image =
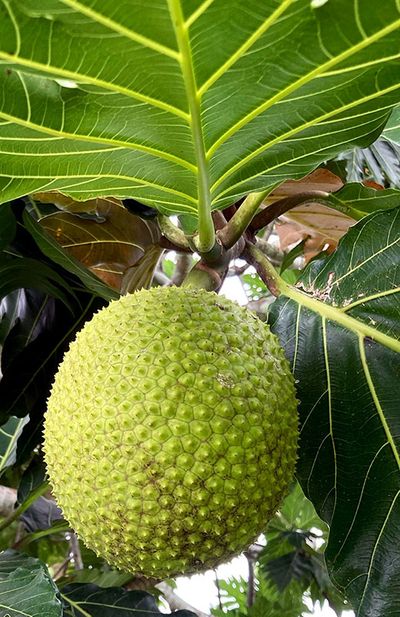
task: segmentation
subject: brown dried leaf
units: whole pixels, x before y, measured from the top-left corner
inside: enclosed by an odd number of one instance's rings
[[[107,201],[117,203],[121,203],[117,200],[112,198],[107,198],[107,200],[95,199],[88,200],[83,202],[77,201],[56,191],[49,191],[34,193],[31,197],[36,201],[45,204],[52,204],[61,210],[72,213],[89,213],[96,212],[98,203],[102,201]]]
[[[315,202],[308,202],[289,211],[279,219],[276,228],[279,237],[281,250],[286,251],[301,241],[305,240],[304,254],[306,263],[324,249],[331,252],[335,249],[339,240],[354,222],[351,218],[333,209]],[[343,187],[343,181],[329,170],[321,168],[316,170],[304,178],[298,181],[288,181],[284,183],[269,196],[265,203],[269,205],[282,199],[315,191],[322,191],[326,193],[335,192]]]
[[[116,198],[91,200],[90,210],[96,212],[99,220],[89,220],[70,212],[56,212],[41,218],[40,222],[44,229],[58,241],[62,247],[106,283],[118,291],[127,291],[149,285],[161,251],[158,245],[161,234],[156,220],[144,220],[132,214]],[[129,272],[130,288],[126,288],[125,276]],[[137,269],[137,278],[132,268],[142,263],[142,267]],[[86,206],[83,211],[88,212]]]
[[[290,180],[285,182],[272,192],[265,201],[265,205],[268,205],[282,199],[296,195],[313,191],[335,192],[341,189],[344,185],[343,181],[339,177],[326,169],[320,168],[310,174],[299,180]]]

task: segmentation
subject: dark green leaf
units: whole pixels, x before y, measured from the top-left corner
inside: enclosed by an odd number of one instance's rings
[[[0,252],[0,298],[3,298],[15,290],[22,288],[28,288],[37,290],[49,295],[60,300],[73,312],[73,306],[70,299],[67,294],[72,293],[66,282],[48,265],[35,259],[10,257]]]
[[[61,601],[58,597],[56,588],[48,573],[46,566],[38,560],[16,552],[9,550],[0,554],[0,614],[4,617],[62,617],[63,613]]]
[[[65,617],[80,617],[84,615],[88,617],[147,617],[158,616],[161,614],[154,597],[148,593],[143,591],[126,591],[121,588],[114,588],[102,589],[94,584],[82,585],[75,584],[63,588],[62,595],[65,605],[64,613]],[[173,616],[180,617],[195,617],[190,611],[176,611]]]
[[[42,497],[38,497],[25,511],[20,518],[25,530],[30,533],[38,531],[44,531],[52,528],[54,524],[62,520],[63,520],[62,513],[55,501]]]
[[[313,575],[313,566],[309,555],[303,551],[296,550],[281,556],[273,560],[268,561],[265,567],[266,571],[281,593],[285,590],[292,580],[296,580],[303,583],[306,589],[311,582]]]
[[[374,213],[350,229],[331,258],[312,262],[301,277],[297,289],[281,285],[282,295],[272,308],[271,322],[291,361],[298,387],[301,424],[301,446],[297,473],[306,495],[312,500],[318,512],[330,525],[330,536],[326,556],[333,581],[348,595],[361,617],[394,615],[400,612],[400,602],[396,587],[400,574],[400,551],[395,541],[400,529],[400,431],[398,408],[400,397],[400,208]]]
[[[55,372],[68,344],[85,319],[90,317],[95,307],[91,298],[74,316],[60,303],[44,296],[40,299],[28,292],[20,293],[20,304],[10,303],[9,308],[14,312],[15,328],[10,331],[3,348],[2,365],[3,374],[0,383],[0,417],[4,422],[11,415],[23,418],[29,413],[30,421],[24,428],[18,441],[17,454],[19,462],[26,459],[41,437],[41,424],[51,383]],[[14,345],[18,347],[19,354],[15,355]],[[23,324],[26,318],[27,324]]]
[[[6,248],[14,238],[16,230],[16,220],[14,215],[9,205],[4,204],[0,209],[0,251]]]
[[[18,488],[18,492],[17,496],[19,504],[23,503],[33,491],[45,482],[46,478],[46,470],[43,462],[36,457],[35,457],[23,474]]]

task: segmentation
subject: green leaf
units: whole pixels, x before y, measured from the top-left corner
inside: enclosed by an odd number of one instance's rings
[[[216,610],[212,611],[214,615],[219,615],[229,613],[230,615],[232,611],[237,608],[239,614],[246,613],[247,603],[247,581],[241,578],[236,578],[230,577],[226,580],[218,580],[218,588],[221,599],[221,602],[223,606],[223,612]]]
[[[121,588],[112,588],[104,589],[92,584],[82,585],[74,584],[63,588],[62,595],[65,605],[64,613],[65,617],[103,617],[146,617],[159,616],[161,613],[153,596],[146,592],[142,591],[126,591]],[[172,613],[177,617],[195,617],[193,613],[183,610]]]
[[[46,566],[38,560],[16,552],[9,550],[0,554],[0,611],[2,616],[17,617],[59,617],[63,616],[62,605],[57,595],[57,590],[49,575]]]
[[[118,571],[119,570],[109,570],[103,571],[97,568],[92,568],[90,569],[85,569],[76,571],[71,575],[74,583],[84,584],[93,583],[102,588],[119,587],[125,585],[133,579],[133,575]]]
[[[8,419],[8,421],[0,427],[0,475],[9,467],[15,463],[17,457],[16,456],[17,443],[24,427],[29,420],[29,417],[19,418],[13,416]]]
[[[256,273],[252,273],[250,274],[243,274],[241,278],[243,282],[245,291],[248,299],[251,302],[256,301],[262,298],[268,297],[270,295],[267,287]]]
[[[291,266],[296,259],[304,254],[304,248],[306,243],[306,239],[299,242],[284,256],[280,270],[281,275]]]
[[[400,145],[400,105],[394,109],[384,130],[383,135],[385,138],[397,145]]]
[[[48,0],[39,4],[34,0],[10,0],[0,5],[0,144],[1,151],[0,182],[4,201],[39,190],[57,190],[82,201],[97,196],[133,197],[166,213],[187,213],[206,218],[210,208],[222,208],[249,192],[267,189],[290,177],[299,179],[322,162],[355,145],[366,145],[378,137],[393,106],[398,103],[398,35],[400,8],[397,0],[364,0],[354,5],[347,0],[328,1],[315,10],[309,0],[162,0],[133,0],[130,11],[123,0]]]
[[[397,585],[400,574],[400,554],[398,543],[392,540],[398,535],[400,511],[400,429],[398,411],[400,396],[400,267],[400,208],[374,213],[350,229],[333,255],[323,261],[313,261],[302,276],[296,289],[280,283],[282,294],[271,310],[272,328],[278,335],[292,364],[300,398],[301,443],[297,473],[305,493],[312,501],[321,517],[330,524],[330,536],[326,556],[333,582],[343,590],[352,602],[359,617],[395,615],[400,609]]]
[[[357,220],[380,209],[390,209],[400,205],[400,190],[392,189],[379,190],[365,186],[360,183],[351,183],[345,185],[341,190],[329,194],[326,198],[317,199],[318,203],[330,206],[343,213]]]
[[[55,518],[50,527],[29,533],[28,533],[19,541],[18,546],[29,551],[33,549],[30,544],[38,542],[38,550],[37,550],[39,558],[49,564],[49,556],[46,552],[55,553],[57,559],[51,560],[59,565],[59,557],[64,558],[68,548],[68,544],[65,538],[65,533],[72,530],[69,524],[62,519]],[[48,536],[57,536],[57,540],[55,543],[53,538],[48,538]]]
[[[16,220],[14,214],[9,206],[3,206],[0,210],[0,250],[5,249],[13,239],[15,235],[16,229]]]
[[[313,504],[306,498],[300,485],[296,481],[290,493],[285,499],[277,514],[267,528],[279,529],[283,531],[287,531],[293,529],[309,530],[313,527],[322,530],[327,534],[328,530],[326,525],[318,516],[315,511]]]
[[[19,485],[17,498],[19,504],[23,503],[28,498],[30,494],[42,485],[46,480],[46,470],[42,461],[35,457],[24,472]]]

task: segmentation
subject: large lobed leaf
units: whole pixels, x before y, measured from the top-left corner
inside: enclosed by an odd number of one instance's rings
[[[90,584],[85,585],[73,584],[63,589],[62,594],[65,606],[64,613],[65,617],[79,617],[84,614],[87,617],[158,617],[161,613],[153,596],[144,591],[127,591],[121,588],[115,588],[102,589],[96,585]],[[195,617],[193,613],[186,610],[180,610],[173,613],[176,617]]]
[[[61,601],[57,594],[57,590],[49,574],[45,565],[38,560],[16,552],[11,549],[0,554],[0,616],[5,617],[62,617],[63,613]]]
[[[391,142],[396,145],[400,145],[400,105],[393,110],[386,126],[383,134],[385,138]]]
[[[304,273],[296,289],[281,285],[282,295],[272,308],[271,322],[290,358],[298,386],[301,423],[301,441],[298,476],[306,494],[313,502],[322,518],[330,524],[330,537],[326,557],[333,580],[350,598],[359,617],[381,617],[400,614],[400,551],[397,539],[400,531],[400,423],[399,411],[400,391],[400,276],[399,259],[400,237],[400,208],[373,213],[350,229],[331,258],[312,262]]]
[[[99,195],[131,196],[168,213],[192,213],[222,207],[248,192],[268,188],[289,177],[298,178],[342,150],[370,143],[381,131],[392,107],[399,101],[398,35],[400,10],[397,0],[333,0],[314,9],[310,0],[136,0],[45,0],[3,0],[0,4],[0,186],[3,190],[3,201],[38,190],[58,190],[82,200]]]

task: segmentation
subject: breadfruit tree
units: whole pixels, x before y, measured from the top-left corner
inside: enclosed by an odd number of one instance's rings
[[[351,606],[358,617],[400,615],[399,565],[400,493],[400,227],[399,0],[130,0],[1,0],[0,5],[0,367],[0,515],[0,616],[118,616],[158,614],[162,600],[183,616],[197,609],[183,603],[165,578],[214,568],[244,550],[249,562],[249,582],[218,581],[220,601],[213,614],[298,616],[306,610],[305,599],[328,601],[338,615]],[[222,295],[233,290],[243,307]],[[262,533],[267,546],[256,543]]]

